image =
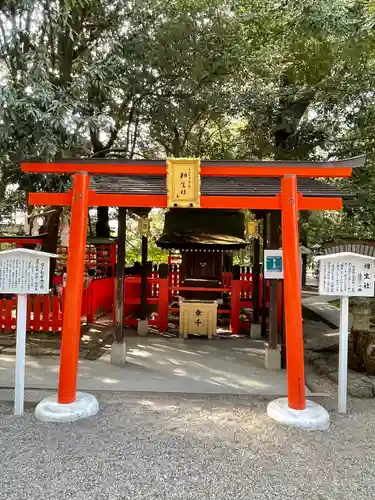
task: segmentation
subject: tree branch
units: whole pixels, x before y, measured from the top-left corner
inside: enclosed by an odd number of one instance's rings
[[[190,125],[184,131],[184,137],[182,141],[181,149],[184,150],[186,143],[191,132],[194,127],[199,121],[204,113],[203,111],[199,112],[198,112],[195,118]]]
[[[8,68],[9,71],[13,78],[15,78],[14,68],[13,67],[10,61],[7,56],[9,55],[9,45],[7,41],[6,33],[4,25],[2,18],[0,13],[0,31],[2,36],[3,42],[3,46],[5,47],[6,53],[3,58],[2,58]]]
[[[53,69],[56,69],[56,64],[57,56],[55,48],[55,41],[54,36],[52,19],[49,0],[46,0],[44,6],[44,16],[45,32],[48,28],[48,43],[50,48],[51,54],[51,64]]]
[[[130,139],[130,128],[133,118],[135,110],[135,101],[133,100],[131,108],[129,113],[127,127],[126,137],[126,141],[125,146],[128,151]]]
[[[138,130],[140,119],[140,117],[138,113],[137,116],[135,123],[133,136],[132,141],[132,146],[130,154],[130,158],[133,158],[134,156],[135,149],[138,135]]]
[[[31,26],[32,12],[30,8],[27,13],[25,28],[23,36],[23,53],[25,54],[29,51],[30,47],[30,34]]]

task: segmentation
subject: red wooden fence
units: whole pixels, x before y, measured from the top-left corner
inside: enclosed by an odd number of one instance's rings
[[[35,332],[57,332],[61,331],[62,323],[62,300],[60,296],[44,295],[28,296],[27,319],[27,330]],[[16,327],[17,307],[17,298],[0,298],[0,333],[9,333],[14,331]]]
[[[147,294],[147,304],[157,304],[158,311],[155,315],[154,319],[149,320],[149,324],[160,328],[168,322],[164,316],[171,312],[176,312],[180,309],[168,307],[165,311],[164,302],[170,304],[178,295],[179,290],[186,289],[198,291],[198,289],[191,287],[182,287],[180,284],[180,273],[179,264],[170,264],[167,281],[167,285],[164,285],[164,281],[160,279],[157,267],[153,268],[152,272],[148,275]],[[231,303],[231,315],[233,326],[237,334],[242,326],[250,326],[251,319],[249,315],[246,323],[241,323],[239,318],[240,314],[239,311],[243,308],[252,309],[253,281],[254,277],[249,268],[241,268],[239,284],[233,290],[232,272],[223,273],[223,282],[221,287],[214,290],[221,292],[228,292]],[[137,326],[138,309],[140,305],[141,281],[141,276],[126,276],[124,286],[124,324],[131,326]],[[262,276],[260,276],[259,293],[259,307],[262,307],[263,285]],[[163,290],[166,286],[168,296],[168,300],[163,299],[159,294],[163,283]],[[269,283],[267,280],[266,285],[267,307],[269,303]],[[226,309],[218,309],[219,314],[225,313],[228,314],[230,311]]]
[[[63,301],[64,293],[55,295],[31,295],[28,297],[27,320],[27,330],[34,332],[52,332],[56,333],[60,332],[62,328],[63,308]],[[100,312],[106,313],[112,311],[113,296],[114,278],[104,278],[92,281],[84,291],[82,299],[82,317],[87,317],[87,322],[94,322],[96,314]],[[17,305],[17,301],[16,297],[6,298],[8,297],[0,294],[0,333],[10,333],[16,330]]]
[[[114,290],[114,278],[102,278],[100,279],[96,279],[91,282],[86,290],[86,303],[83,308],[86,314],[88,323],[94,323],[95,319],[95,315],[99,312],[107,313],[111,312],[113,308]]]
[[[57,295],[29,296],[28,301],[27,327],[28,331],[60,332],[62,327],[63,293]],[[82,300],[82,316],[86,316],[88,322],[94,323],[97,313],[107,313],[113,311],[114,295],[114,277],[94,279],[85,289]],[[150,323],[160,327],[159,322],[165,323],[165,318],[160,318],[160,308],[165,312],[164,302],[167,302],[167,307],[181,288],[179,278],[179,264],[172,264],[173,268],[168,272],[167,285],[163,282],[163,294],[160,296],[161,280],[156,266],[148,276],[147,291],[147,304],[156,304],[159,314]],[[223,273],[223,280],[222,287],[216,291],[227,292],[236,309],[241,308],[252,308],[253,275],[249,270],[242,269],[240,280],[235,292],[236,297],[232,297],[233,289],[232,273]],[[124,320],[126,324],[136,324],[137,309],[140,304],[141,276],[125,276]],[[16,298],[8,298],[0,295],[0,333],[8,333],[14,331],[16,326],[16,313],[17,307]],[[260,290],[259,305],[262,305],[262,277],[260,277]],[[266,287],[267,299],[267,305],[269,302],[269,287]],[[229,312],[220,309],[218,313]],[[233,317],[238,313],[231,312]],[[165,301],[165,293],[169,295]]]
[[[86,245],[85,270],[86,275],[90,268],[94,270],[101,276],[114,276],[115,272],[116,258],[116,250],[117,246],[115,242],[109,243],[95,243]],[[68,251],[67,247],[58,246],[57,254],[60,256],[57,258],[55,274],[59,276],[62,276],[64,268],[66,265]]]

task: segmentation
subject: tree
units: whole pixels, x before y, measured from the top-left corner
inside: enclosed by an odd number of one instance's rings
[[[124,157],[181,155],[217,158],[268,158],[311,159],[343,155],[347,149],[370,149],[373,77],[371,63],[373,51],[373,13],[368,11],[368,2],[340,0],[295,0],[275,3],[270,0],[238,0],[234,1],[183,0],[167,3],[156,0],[137,0],[133,2],[94,0],[41,0],[32,2],[8,0],[1,5],[0,28],[2,72],[0,120],[0,147],[2,186],[17,182],[26,191],[33,189],[58,190],[67,188],[67,179],[40,176],[22,177],[16,164],[21,157],[32,156],[48,159],[70,156],[105,156],[111,148],[120,148]],[[97,234],[108,237],[108,210],[99,208]],[[349,187],[358,192],[369,179],[360,174]],[[363,209],[363,219],[375,212],[370,206]]]
[[[15,164],[24,155],[48,159],[69,155],[104,157],[113,146],[120,146],[129,159],[137,154],[137,140],[152,123],[151,135],[162,137],[166,125],[176,136],[176,127],[185,127],[176,120],[170,127],[173,108],[176,102],[182,102],[186,113],[191,115],[190,128],[199,117],[207,119],[207,102],[215,87],[219,90],[218,81],[235,68],[234,52],[239,38],[229,11],[219,1],[195,0],[180,0],[171,4],[153,0],[137,1],[125,4],[119,0],[111,2],[100,0],[42,0],[34,2],[5,2],[0,18],[3,66],[5,84],[2,90],[3,103],[12,103],[3,117],[4,156],[8,159],[2,172],[4,183],[20,180]],[[97,235],[109,236],[108,210],[102,206],[98,211]],[[8,131],[13,131],[16,126],[21,136],[15,140]],[[30,178],[33,185],[43,183],[45,179]],[[218,108],[218,97],[211,107]],[[50,182],[56,188],[56,179]]]

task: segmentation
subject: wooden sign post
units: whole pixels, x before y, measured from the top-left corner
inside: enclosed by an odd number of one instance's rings
[[[24,390],[25,368],[26,332],[27,306],[27,296],[30,294],[49,294],[49,281],[50,259],[51,257],[55,258],[57,255],[26,249],[15,249],[0,252],[0,294],[17,294],[17,315],[16,348],[15,388],[14,415],[22,415],[24,410]]]
[[[329,254],[315,258],[320,261],[319,280],[319,294],[329,296],[340,296],[340,324],[339,357],[338,398],[338,409],[339,413],[346,413],[347,409],[347,388],[348,354],[349,318],[349,297],[374,297],[374,264],[375,258],[365,255],[347,252]]]

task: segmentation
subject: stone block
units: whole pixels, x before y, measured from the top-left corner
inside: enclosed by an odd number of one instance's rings
[[[140,336],[144,337],[148,335],[148,321],[146,320],[138,320],[137,329],[137,335]]]
[[[253,340],[261,340],[262,336],[261,335],[261,324],[253,324],[251,325],[250,338]]]
[[[120,343],[114,342],[111,347],[111,364],[119,366],[121,366],[125,365],[126,361],[126,356],[127,350],[126,343],[125,341]]]
[[[281,370],[281,351],[279,347],[276,349],[272,349],[267,345],[266,344],[265,351],[265,368],[268,370]]]

